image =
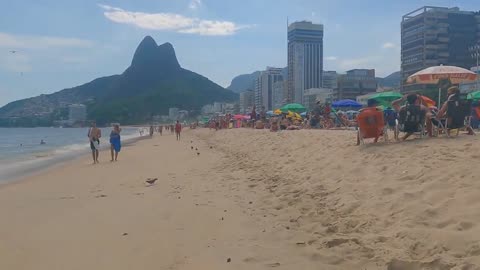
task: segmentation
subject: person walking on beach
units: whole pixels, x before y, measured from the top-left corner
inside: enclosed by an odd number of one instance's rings
[[[154,132],[154,128],[152,124],[150,127],[150,134],[149,132],[151,138],[152,137],[153,137]]]
[[[159,133],[162,137],[163,130],[163,126],[159,126],[158,129],[159,129]]]
[[[174,134],[175,130],[175,129],[174,125],[170,125],[170,130],[171,134]]]
[[[94,164],[99,163],[98,159],[99,155],[99,147],[101,135],[101,131],[100,129],[96,127],[96,123],[92,122],[87,136],[88,136],[90,143],[90,147],[92,151],[93,163]]]
[[[177,121],[175,127],[175,132],[177,141],[178,140],[180,140],[180,135],[182,128],[182,126],[178,120]]]
[[[118,124],[115,124],[110,134],[111,154],[111,162],[116,161],[117,161],[118,155],[121,149],[121,144],[120,135],[121,129]]]

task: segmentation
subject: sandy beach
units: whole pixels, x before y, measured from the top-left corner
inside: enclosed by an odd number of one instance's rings
[[[91,165],[91,158],[86,156],[0,188],[0,269],[18,270],[91,269],[308,269],[382,269],[396,270],[445,269],[466,270],[480,269],[480,168],[477,164],[480,159],[479,137],[462,135],[455,139],[437,138],[356,147],[354,131],[303,130],[272,133],[266,130],[235,129],[217,131],[201,129],[185,131],[179,143],[173,135],[159,136],[137,142],[122,149],[118,163],[109,163],[109,153],[102,151],[99,165]],[[151,187],[144,182],[149,178],[159,178]]]

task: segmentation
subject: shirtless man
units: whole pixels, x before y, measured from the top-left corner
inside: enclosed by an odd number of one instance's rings
[[[101,136],[101,131],[100,129],[96,127],[96,123],[92,122],[90,128],[88,132],[88,136],[90,143],[90,147],[92,151],[93,163],[94,164],[99,163],[98,159],[99,155],[99,146],[100,142],[99,140]]]

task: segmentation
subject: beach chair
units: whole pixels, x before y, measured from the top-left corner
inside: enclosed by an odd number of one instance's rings
[[[412,134],[419,134],[420,138],[423,138],[425,134],[425,116],[426,118],[425,112],[421,110],[421,106],[417,105],[409,104],[403,107],[402,107],[398,114],[398,119],[397,123],[395,127],[395,136],[398,140],[399,133],[402,132]]]
[[[450,130],[456,130],[456,136],[458,136],[461,128],[470,129],[472,133],[474,131],[471,127],[471,119],[472,101],[464,99],[459,99],[457,100],[452,100],[447,102],[447,106],[446,117],[443,119],[436,119],[438,122],[438,128],[443,130],[447,137],[451,137]]]
[[[366,108],[359,113],[357,117],[358,128],[357,137],[357,145],[365,144],[364,139],[374,138],[376,143],[380,137],[383,137],[385,142],[388,141],[388,137],[385,131],[385,125],[383,112],[374,108]]]

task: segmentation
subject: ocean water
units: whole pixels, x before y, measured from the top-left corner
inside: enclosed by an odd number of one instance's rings
[[[52,165],[72,158],[76,156],[90,152],[88,137],[87,138],[88,128],[0,128],[0,183],[40,170]],[[121,132],[122,142],[134,139],[140,136],[139,132],[139,128],[131,127],[123,127]],[[109,135],[112,128],[102,128],[101,148],[109,148]],[[39,143],[43,140],[45,144]],[[101,156],[100,161],[103,161]]]

